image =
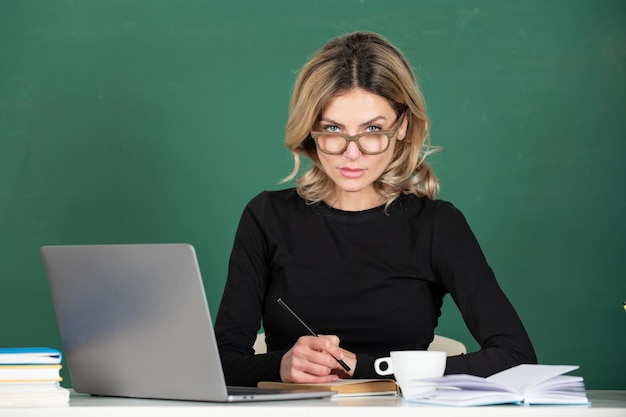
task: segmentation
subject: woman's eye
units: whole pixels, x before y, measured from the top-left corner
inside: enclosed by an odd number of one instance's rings
[[[366,132],[377,132],[383,130],[378,126],[370,126],[366,128]]]
[[[327,125],[329,126],[324,126],[323,129],[324,131],[336,133],[337,132],[339,132],[339,128],[337,126],[331,125]]]

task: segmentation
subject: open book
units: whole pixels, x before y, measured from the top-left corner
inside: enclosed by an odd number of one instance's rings
[[[336,391],[337,393],[334,397],[341,396],[386,395],[397,395],[399,389],[397,383],[391,379],[340,379],[339,381],[331,383],[316,384],[294,383],[290,383],[267,381],[260,381],[257,387],[264,388],[291,388],[295,389],[312,388],[318,390]]]
[[[492,405],[509,403],[526,404],[589,404],[585,390],[583,378],[578,376],[568,376],[563,374],[576,370],[579,366],[553,365],[540,365],[522,364],[485,378],[463,374],[452,374],[437,378],[427,379],[437,384],[437,389],[406,400],[428,404],[458,406]]]

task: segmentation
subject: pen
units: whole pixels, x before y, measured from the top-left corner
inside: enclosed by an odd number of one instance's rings
[[[282,298],[278,298],[277,303],[282,307],[301,323],[311,335],[315,337],[319,337],[293,310],[283,302]],[[343,368],[345,370],[348,372],[351,370],[350,368],[343,360],[333,357]]]

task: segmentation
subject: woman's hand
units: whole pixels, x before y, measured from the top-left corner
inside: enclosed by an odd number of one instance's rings
[[[281,359],[280,375],[282,382],[309,383],[326,383],[333,382],[341,378],[350,378],[356,365],[356,355],[339,347],[339,338],[335,336],[328,336],[320,335],[319,337],[305,336],[300,337],[296,343]],[[335,359],[341,359],[352,369],[348,374]]]

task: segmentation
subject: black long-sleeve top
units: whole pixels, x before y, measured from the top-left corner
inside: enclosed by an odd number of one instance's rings
[[[448,358],[445,372],[486,376],[521,363],[536,363],[535,352],[519,317],[500,287],[463,215],[451,203],[403,194],[385,211],[384,206],[355,212],[337,210],[323,203],[309,205],[292,189],[261,193],[250,201],[243,212],[232,249],[227,280],[216,320],[215,329],[227,383],[231,385],[255,385],[260,380],[280,380],[279,369],[281,358],[306,331],[300,323],[286,313],[275,300],[282,298],[317,334],[338,335],[342,347],[358,355],[354,378],[377,378],[372,362],[393,350],[426,349],[433,338],[444,296],[449,293],[458,307],[468,328],[481,347],[479,351]],[[265,331],[268,353],[255,356],[252,347],[261,324]]]

